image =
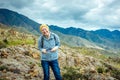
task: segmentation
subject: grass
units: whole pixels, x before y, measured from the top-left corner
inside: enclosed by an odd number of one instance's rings
[[[106,55],[102,55],[105,53],[104,51],[93,48],[79,47],[75,47],[71,48],[73,49],[80,53],[81,54],[94,57],[95,58],[104,60],[108,58]]]
[[[120,63],[111,62],[113,63],[111,64],[115,67],[120,69]]]
[[[120,69],[120,63],[114,61],[110,61],[109,64],[110,64],[116,68]]]
[[[7,46],[4,42],[0,41],[0,50],[2,48],[6,48]]]
[[[9,40],[8,43],[7,45],[6,43],[7,47],[10,46],[14,46],[24,44],[34,44],[34,41],[31,39],[21,40],[15,39],[17,40]]]
[[[78,79],[82,78],[82,74],[79,72],[79,68],[68,67],[64,67],[64,68],[66,71],[67,72],[62,75],[63,76],[63,80],[80,80]]]
[[[8,70],[8,67],[4,65],[0,66],[0,71],[4,70],[4,69]]]
[[[3,46],[3,48],[7,46],[7,47],[12,46],[14,46],[24,44],[34,44],[34,41],[32,36],[34,36],[34,35],[22,32],[18,31],[20,30],[14,29],[13,28],[13,32],[16,32],[16,34],[12,34],[11,32],[5,32],[12,29],[8,27],[9,28],[4,29],[6,28],[1,29],[0,27],[0,31],[4,31],[4,34],[0,34],[0,47],[2,48]],[[24,37],[23,35],[24,33]],[[24,39],[23,40],[23,38],[24,38]],[[2,46],[1,47],[1,45],[2,45]]]

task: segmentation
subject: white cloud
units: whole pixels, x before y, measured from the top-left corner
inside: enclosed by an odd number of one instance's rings
[[[120,30],[120,10],[120,5],[119,7],[120,1],[118,0],[82,0],[46,0],[0,0],[0,8],[6,8],[12,10],[13,10],[26,16],[33,20],[38,22],[40,23],[44,23],[56,25],[63,27],[68,27],[73,26],[78,27],[89,30],[96,29],[104,28],[111,29],[116,29]]]

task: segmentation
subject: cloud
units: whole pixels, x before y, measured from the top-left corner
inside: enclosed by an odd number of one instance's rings
[[[8,7],[19,9],[21,9],[30,5],[34,0],[18,0],[20,1],[16,0],[11,0],[13,1],[9,0],[0,0],[0,2],[1,6],[0,7],[5,7],[8,8],[6,7],[10,8]]]
[[[85,18],[82,18],[86,21],[84,22],[90,21],[87,23],[94,25],[99,26],[99,28],[107,28],[111,29],[109,28],[113,29],[113,27],[115,27],[116,30],[117,29],[118,29],[119,28],[117,28],[115,26],[120,26],[119,20],[120,22],[120,16],[119,12],[120,10],[120,6],[112,3],[119,2],[116,0],[117,1],[113,0],[101,0],[97,2],[98,6],[97,6],[92,9],[90,9],[90,11],[83,16]],[[110,7],[111,4],[113,7]],[[119,29],[119,31],[120,29],[120,27]]]
[[[116,29],[120,30],[120,13],[120,5],[119,7],[120,1],[118,0],[85,0],[87,1],[81,0],[70,0],[72,1],[66,0],[18,0],[11,0],[13,1],[7,0],[0,0],[0,6],[1,8],[5,8],[13,10],[18,12],[40,23],[44,23],[56,25],[64,27],[71,27],[69,26],[79,27],[85,29],[90,29],[88,30],[96,29],[105,28],[113,30]]]

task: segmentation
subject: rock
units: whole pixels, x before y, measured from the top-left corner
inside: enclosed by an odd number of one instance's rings
[[[14,73],[20,74],[20,69],[14,68],[10,68],[10,71]]]
[[[8,53],[4,50],[5,51],[2,51],[0,55],[2,59],[3,58],[7,58],[8,57]]]
[[[39,70],[35,69],[30,69],[28,72],[29,75],[30,73],[30,76],[35,77],[37,77],[39,72]]]
[[[38,59],[39,58],[39,54],[35,53],[32,54],[33,58]]]
[[[40,52],[37,48],[30,46],[26,45],[22,46],[21,45],[19,46],[14,46],[7,48],[0,49],[0,79],[2,76],[5,80],[7,76],[9,78],[8,80],[41,80],[43,79],[43,75],[42,68],[40,64],[41,64],[39,56],[40,56]],[[93,57],[83,55],[80,53],[78,51],[66,46],[67,47],[64,47],[62,46],[59,51],[59,62],[62,74],[64,74],[66,71],[67,70],[63,67],[73,67],[73,70],[75,70],[75,74],[77,72],[76,76],[78,74],[82,76],[83,80],[101,80],[103,79],[110,80],[114,79],[110,71],[115,69],[109,65],[103,66],[104,65],[106,64],[101,63],[101,61]],[[107,73],[99,73],[97,72],[97,68],[98,66],[102,66],[107,70],[108,69]],[[51,77],[51,79],[54,79],[54,76],[52,72]],[[71,73],[71,75],[72,75],[74,76],[75,75]],[[76,78],[79,80],[80,80],[80,78]],[[109,75],[106,74],[109,72]]]

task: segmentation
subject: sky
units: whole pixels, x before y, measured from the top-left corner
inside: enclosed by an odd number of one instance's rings
[[[120,30],[120,0],[0,0],[0,8],[4,8],[12,10],[17,12],[28,17],[29,18],[41,24],[56,25],[64,28],[71,27],[81,28],[87,30],[107,29],[112,30]]]

